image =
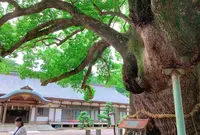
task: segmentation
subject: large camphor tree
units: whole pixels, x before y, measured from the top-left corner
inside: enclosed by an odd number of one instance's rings
[[[126,89],[133,93],[134,106],[136,110],[144,110],[154,114],[175,114],[174,109],[171,82],[170,76],[163,74],[163,69],[168,68],[176,68],[181,67],[189,70],[181,78],[181,83],[184,114],[192,114],[185,118],[186,129],[188,135],[200,134],[200,119],[198,109],[198,105],[200,98],[198,80],[199,82],[199,73],[197,64],[200,60],[200,49],[199,45],[200,39],[200,0],[95,0],[0,0],[0,41],[1,71],[11,70],[14,67],[9,67],[10,63],[6,64],[8,58],[23,56],[24,63],[18,66],[16,70],[19,72],[22,78],[28,77],[41,79],[42,85],[59,81],[61,85],[70,84],[75,87],[79,87],[78,84],[82,84],[81,88],[88,91],[90,98],[92,98],[92,87],[88,84],[94,79],[93,76],[104,83],[117,85],[120,80],[117,76],[120,76],[121,72],[120,68],[122,65],[122,73],[123,83]],[[176,134],[176,129],[175,118],[171,117],[152,118],[145,114],[141,114],[140,117],[149,117],[148,134],[153,135],[159,134],[166,135],[172,135]],[[120,55],[123,61],[120,67]],[[106,81],[107,76],[111,79]],[[94,66],[96,71],[92,72]],[[37,70],[38,66],[40,70]]]

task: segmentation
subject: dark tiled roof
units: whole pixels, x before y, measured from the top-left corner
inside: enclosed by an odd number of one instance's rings
[[[36,79],[25,79],[23,80],[18,77],[19,76],[9,75],[0,75],[0,95],[3,94],[7,94],[16,90],[18,90],[23,87],[28,85],[31,88],[36,92],[40,94],[44,97],[53,98],[67,99],[74,100],[83,100],[83,95],[74,91],[73,88],[70,87],[64,88],[54,83],[49,84],[46,86],[41,86],[40,80]],[[96,90],[95,95],[92,101],[105,102],[112,102],[117,103],[128,104],[128,98],[121,94],[117,92],[115,88],[113,87],[107,88],[102,85],[93,85],[94,89]]]

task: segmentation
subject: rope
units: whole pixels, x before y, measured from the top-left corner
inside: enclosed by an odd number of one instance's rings
[[[175,114],[155,114],[148,111],[146,111],[143,109],[138,111],[133,115],[128,115],[127,118],[138,118],[139,116],[139,114],[143,114],[148,116],[149,117],[156,119],[162,119],[171,118],[175,118],[176,117]],[[183,116],[186,118],[190,118],[188,117],[192,116],[197,112],[198,112],[199,107],[200,109],[200,103],[196,104],[192,111],[189,113]]]
[[[195,125],[194,118],[192,116],[192,121],[196,135],[198,135],[198,133]]]

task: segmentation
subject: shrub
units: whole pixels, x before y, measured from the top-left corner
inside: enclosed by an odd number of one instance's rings
[[[78,117],[78,120],[80,124],[77,126],[82,129],[85,127],[89,127],[87,126],[91,127],[93,125],[93,121],[90,117],[88,113],[86,111],[82,111],[82,113],[81,111]]]

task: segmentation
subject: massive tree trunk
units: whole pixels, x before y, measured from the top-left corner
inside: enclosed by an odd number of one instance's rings
[[[174,68],[182,67],[187,68],[195,63],[199,51],[198,47],[199,39],[199,35],[196,30],[199,30],[199,25],[194,25],[196,24],[195,20],[189,19],[185,22],[184,18],[191,14],[191,18],[196,18],[196,15],[191,13],[190,9],[186,14],[186,9],[195,7],[192,2],[179,3],[181,6],[177,6],[176,2],[170,1],[169,2],[165,1],[166,6],[162,2],[152,1],[151,6],[153,16],[154,14],[154,19],[150,16],[142,16],[141,18],[135,14],[137,8],[130,3],[130,6],[134,6],[131,11],[134,24],[136,24],[136,30],[132,37],[132,42],[129,43],[128,55],[124,58],[123,73],[123,78],[126,88],[133,93],[134,104],[137,111],[142,110],[156,114],[175,114],[172,90],[172,84],[171,77],[163,74],[163,70],[165,67]],[[198,67],[193,65],[192,68],[185,74],[181,76],[181,84],[184,115],[190,113],[200,101]],[[141,113],[140,118],[150,118],[150,122],[148,126],[148,135],[176,135],[176,123],[175,118],[171,117],[157,118],[153,118]],[[196,135],[200,134],[200,118],[197,108],[194,113],[189,117],[185,118],[185,122],[187,135]],[[138,58],[142,59],[142,68],[140,63],[136,66],[133,61],[135,60],[129,58],[131,56],[131,50],[138,60]],[[138,73],[138,77],[134,79],[133,78],[136,68]],[[138,50],[143,53],[143,57],[136,55]],[[137,47],[138,44],[143,45],[137,50],[130,49]],[[169,17],[166,21],[162,17]],[[176,11],[177,7],[180,11]],[[141,1],[141,4],[145,1]],[[185,10],[183,7],[184,4]]]
[[[134,94],[133,95],[134,103],[136,110],[144,110],[156,114],[175,114],[174,107],[173,97],[172,92],[172,84],[171,77],[166,75],[162,73],[164,66],[172,65],[173,68],[176,63],[181,63],[181,58],[177,56],[173,49],[168,47],[166,42],[161,31],[152,25],[146,25],[141,28],[139,32],[142,39],[144,43],[143,58],[143,62],[144,66],[142,76],[142,82],[149,84],[141,87],[146,90],[137,91],[141,89],[141,88],[138,89],[135,84],[136,79],[132,80],[131,75],[132,77],[132,72],[128,72],[136,65],[131,65],[132,63],[125,58],[123,70],[124,82],[128,90],[131,90]],[[195,106],[195,105],[199,103],[200,97],[198,81],[198,69],[199,68],[195,67],[186,74],[181,76],[181,84],[183,104],[184,113],[187,114],[191,112]],[[151,135],[161,134],[162,135],[176,135],[176,125],[175,118],[169,118],[153,119],[152,120],[150,116],[151,122],[151,126],[148,126],[148,134]],[[195,113],[194,115],[185,119],[187,135],[192,135],[200,133],[200,120],[199,113]],[[141,115],[142,118],[150,118],[145,115]]]

